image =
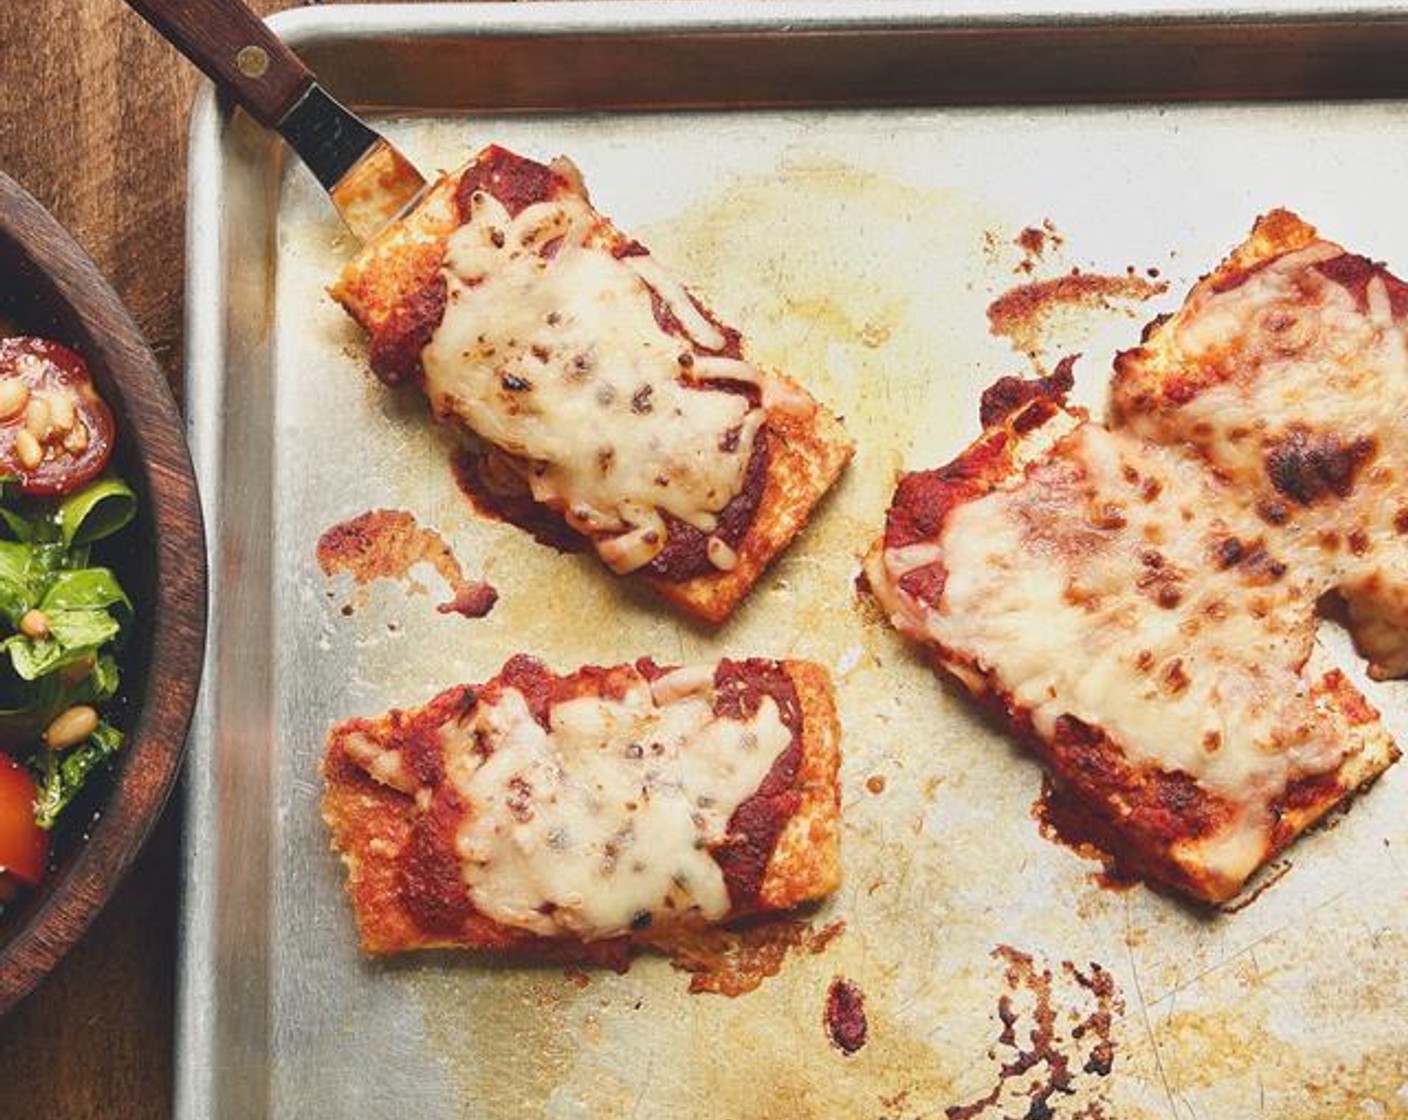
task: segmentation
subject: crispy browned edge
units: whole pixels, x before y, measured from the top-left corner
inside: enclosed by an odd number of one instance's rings
[[[837,418],[818,402],[812,415],[802,416],[776,409],[769,411],[766,429],[770,443],[770,461],[763,492],[753,521],[737,552],[738,560],[734,569],[679,582],[644,576],[644,581],[660,596],[712,624],[724,621],[753,587],[772,560],[781,553],[806,524],[811,513],[853,455],[854,447]],[[789,378],[787,383],[801,391]]]
[[[723,622],[750,591],[770,562],[790,544],[855,451],[838,418],[792,380],[774,372],[795,392],[812,401],[816,409],[805,417],[785,408],[769,409],[766,427],[771,453],[764,489],[753,521],[737,552],[735,568],[677,582],[643,575],[641,579],[663,598],[711,624]],[[464,168],[440,179],[409,215],[374,239],[347,266],[330,292],[367,331],[378,329],[403,299],[422,288],[440,266],[444,241],[459,223],[453,195]]]
[[[1206,290],[1225,287],[1278,256],[1304,248],[1319,239],[1315,228],[1288,210],[1275,209],[1257,219],[1249,236],[1192,289],[1181,308],[1171,316],[1158,317],[1145,326],[1139,347],[1116,354],[1110,392],[1112,419],[1117,426],[1125,416],[1177,408],[1180,402],[1222,379],[1223,374],[1215,370],[1186,369],[1173,343],[1177,325],[1188,318],[1193,301]]]
[[[1032,724],[1028,711],[1013,703],[992,672],[960,652],[936,642],[923,642],[933,665],[963,686],[978,701],[999,712],[1025,744],[1077,793],[1082,802],[1130,842],[1129,850],[1109,852],[1128,869],[1209,902],[1224,902],[1234,897],[1251,877],[1234,880],[1214,874],[1199,857],[1197,837],[1168,841],[1140,827],[1128,807],[1144,799],[1135,789],[1128,790],[1129,797],[1102,797],[1090,789],[1078,750],[1049,741]],[[1300,799],[1279,809],[1278,824],[1257,866],[1262,866],[1318,820],[1373,782],[1400,754],[1379,720],[1379,714],[1346,678],[1316,652],[1306,667],[1306,678],[1357,744],[1328,782],[1309,785],[1300,791]],[[951,467],[970,461],[980,466],[978,472],[955,472],[979,486],[953,506],[975,501],[1024,473],[1026,466],[1049,451],[1049,435],[1042,430],[1055,419],[1061,436],[1084,419],[1037,401],[1023,406],[986,431],[947,466]],[[886,611],[893,614],[892,596],[904,593],[888,587],[882,568],[884,537],[870,549],[865,561],[868,585]],[[1124,755],[1117,742],[1095,726],[1098,742]],[[1022,443],[1033,440],[1040,449],[1032,456]],[[1028,419],[1046,414],[1038,424],[1030,425]]]
[[[548,939],[504,926],[476,913],[466,923],[464,938],[446,939],[429,936],[419,929],[402,904],[396,857],[406,844],[418,811],[413,797],[376,781],[347,753],[344,739],[353,729],[374,739],[388,732],[394,715],[387,713],[370,720],[354,720],[336,725],[329,731],[322,771],[325,782],[322,814],[331,831],[331,847],[342,856],[362,949],[371,955],[451,947],[504,951],[525,959],[580,960],[594,957],[593,945],[572,938]],[[786,910],[831,894],[840,883],[839,826],[840,726],[830,680],[825,668],[810,662],[786,660],[779,663],[796,688],[802,720],[802,755],[797,777],[798,807],[785,824],[766,869],[760,892],[761,912]],[[631,942],[668,949],[673,937],[687,938],[692,930],[676,926],[631,936]]]

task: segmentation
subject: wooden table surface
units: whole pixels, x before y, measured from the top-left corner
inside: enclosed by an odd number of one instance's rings
[[[11,0],[0,4],[0,167],[41,201],[91,254],[133,313],[179,393],[181,379],[185,122],[197,83],[197,73],[117,0]],[[110,904],[55,973],[0,1023],[0,1116],[136,1119],[171,1115],[174,978],[181,809],[173,800],[143,855]],[[293,0],[251,0],[262,14],[297,5]]]

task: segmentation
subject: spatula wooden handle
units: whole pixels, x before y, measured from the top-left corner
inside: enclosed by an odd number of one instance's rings
[[[268,127],[275,127],[312,84],[313,76],[299,60],[241,0],[125,0],[134,9],[258,121]]]

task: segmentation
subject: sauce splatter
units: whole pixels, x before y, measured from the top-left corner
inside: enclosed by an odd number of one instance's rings
[[[1142,302],[1162,294],[1169,288],[1166,282],[1156,282],[1134,275],[1107,275],[1074,271],[1066,275],[1022,284],[1001,295],[988,306],[987,313],[992,334],[1007,338],[1020,353],[1035,354],[1042,349],[1043,336],[1050,322],[1063,313],[1116,310],[1121,304]]]
[[[437,605],[437,612],[442,613],[456,613],[467,618],[481,618],[487,615],[496,603],[498,598],[497,590],[486,582],[468,583],[455,590],[453,599]]]
[[[867,1042],[868,1030],[864,994],[852,981],[839,977],[834,978],[828,990],[825,1008],[824,1021],[827,1032],[833,1044],[848,1058],[862,1048]]]
[[[944,1109],[946,1120],[978,1120],[983,1117],[1023,1116],[1035,1120],[1054,1117],[1053,1098],[1066,1103],[1070,1110],[1062,1114],[1092,1118],[1105,1115],[1104,1080],[1112,1071],[1115,1059],[1113,1024],[1125,1007],[1110,973],[1094,961],[1084,970],[1065,960],[1057,969],[1038,964],[1033,956],[1006,945],[997,945],[991,956],[1005,964],[1005,991],[999,996],[996,1011],[1001,1027],[990,1057],[998,1064],[992,1090],[966,1103]]]
[[[866,788],[871,794],[876,795],[882,794],[886,787],[886,778],[882,775],[877,774],[869,777],[865,783]]]
[[[420,526],[410,512],[399,510],[372,510],[330,527],[319,539],[316,552],[321,571],[330,578],[343,573],[350,575],[357,587],[350,601],[341,610],[346,616],[367,603],[366,585],[378,580],[402,581],[412,593],[424,593],[425,587],[410,576],[411,570],[422,563],[437,573],[449,587],[453,597],[436,608],[442,613],[454,613],[477,618],[487,614],[497,600],[497,591],[486,582],[467,579],[459,562],[445,540],[437,532]]]
[[[777,974],[791,952],[819,954],[846,929],[844,921],[836,920],[815,931],[810,923],[792,920],[766,921],[736,930],[716,928],[702,930],[687,939],[671,945],[668,951],[674,968],[691,973],[690,994],[713,993],[733,997],[755,990],[766,979]]]

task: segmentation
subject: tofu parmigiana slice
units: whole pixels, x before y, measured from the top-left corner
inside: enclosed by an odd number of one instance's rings
[[[559,675],[521,655],[485,685],[450,688],[422,708],[344,722],[331,729],[326,750],[324,815],[344,862],[363,949],[372,954],[455,946],[558,959],[584,959],[635,944],[665,947],[708,925],[790,908],[828,895],[839,884],[839,729],[829,677],[821,667],[801,661],[746,660],[668,669],[648,661]]]
[[[1379,264],[1319,237],[1314,228],[1287,211],[1275,211],[1258,220],[1250,238],[1196,286],[1178,313],[1151,326],[1141,346],[1118,357],[1112,399],[1114,422],[1154,442],[1193,447],[1254,507],[1261,528],[1291,570],[1316,572],[1346,600],[1352,632],[1377,678],[1408,676],[1408,287]]]
[[[1374,709],[1340,671],[1328,664],[1314,640],[1319,573],[1302,573],[1269,541],[1264,523],[1198,458],[1095,423],[1039,392],[992,422],[979,440],[947,466],[904,476],[890,508],[885,536],[867,560],[868,581],[897,629],[929,647],[936,664],[1001,713],[1116,838],[1122,865],[1209,901],[1232,897],[1254,871],[1306,827],[1388,766],[1398,756]]]
[[[739,331],[722,323],[637,242],[618,231],[592,207],[576,169],[563,159],[546,166],[497,147],[488,147],[462,169],[441,179],[408,216],[372,241],[347,267],[331,292],[370,334],[372,368],[386,383],[419,383],[435,416],[473,434],[489,449],[493,469],[483,472],[522,506],[530,498],[542,518],[562,522],[586,539],[613,572],[640,576],[664,597],[709,622],[724,620],[803,525],[853,453],[838,420],[789,377],[752,364]]]

